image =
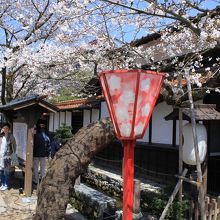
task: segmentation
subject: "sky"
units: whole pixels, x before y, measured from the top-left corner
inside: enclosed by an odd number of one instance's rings
[[[218,6],[220,6],[220,2],[218,2],[214,0],[207,0],[205,1],[204,1],[202,6],[203,6],[204,9],[208,9],[211,10],[217,7]],[[125,38],[126,42],[130,42],[134,40],[136,40],[132,37],[133,35],[133,29],[132,24],[131,26],[127,26],[126,29],[127,34]],[[148,30],[142,30],[138,32],[135,37],[137,39],[141,39],[139,38],[149,35]],[[194,10],[193,9],[190,13],[190,17],[191,15],[192,17],[197,15],[198,13],[198,11]],[[163,1],[165,0],[161,1],[159,2],[165,2]],[[141,7],[140,5],[139,3],[139,7]],[[169,21],[168,19],[165,20]],[[142,5],[145,6],[145,5],[146,4]]]

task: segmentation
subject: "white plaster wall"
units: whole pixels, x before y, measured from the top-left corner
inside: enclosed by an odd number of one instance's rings
[[[143,138],[142,139],[138,139],[138,141],[143,142],[149,142],[149,123],[148,125]]]
[[[88,125],[89,123],[90,125],[90,110],[83,110],[83,125],[84,127]]]
[[[56,130],[57,129],[59,128],[59,112],[56,112],[54,115],[54,133]]]
[[[154,109],[152,117],[152,143],[159,143],[168,144],[172,144],[172,121],[167,121],[163,118],[167,115],[173,111],[173,107],[168,105],[164,102],[161,103],[159,103]]]
[[[68,111],[66,111],[66,116],[65,114],[66,119],[65,117],[65,123],[67,126],[71,126],[72,118],[72,112]]]
[[[92,122],[99,120],[99,110],[97,109],[92,109]]]
[[[55,113],[50,113],[49,116],[49,132],[54,132],[53,128],[54,114]]]
[[[62,126],[62,124],[65,124],[65,112],[60,112],[60,125],[58,126]]]
[[[107,102],[101,102],[101,118],[109,117],[109,114],[108,109],[106,103]]]

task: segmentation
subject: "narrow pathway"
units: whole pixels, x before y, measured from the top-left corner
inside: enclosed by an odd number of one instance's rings
[[[18,189],[13,189],[12,187],[12,189],[5,191],[0,191],[0,220],[12,220],[10,219],[17,220],[31,220],[35,212],[36,204],[37,203],[36,190],[34,190],[32,196],[30,197],[26,197],[23,195],[19,194],[19,193]],[[68,205],[66,215],[66,220],[87,220],[86,218],[82,216],[79,212]]]
[[[37,198],[36,191],[37,193],[36,186],[33,190],[32,196],[31,197],[27,197],[23,194],[19,194],[19,188],[24,185],[23,184],[23,177],[21,171],[17,168],[14,174],[15,175],[11,178],[12,184],[12,185],[11,189],[4,191],[0,191],[0,220],[31,220],[36,210]],[[66,213],[66,220],[86,220],[79,212],[68,205]]]
[[[32,219],[36,206],[36,200],[37,202],[36,194],[34,191],[32,196],[28,198],[23,195],[19,194],[19,193],[18,189],[11,188],[10,190],[4,191],[0,191],[0,220],[7,220],[11,219],[16,220],[27,220]]]

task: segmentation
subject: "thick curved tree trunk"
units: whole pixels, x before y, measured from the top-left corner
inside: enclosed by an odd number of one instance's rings
[[[66,210],[66,208],[70,198],[70,194],[74,187],[75,179],[81,174],[91,161],[92,157],[100,150],[102,149],[114,140],[115,140],[115,135],[113,127],[111,121],[108,119],[102,119],[104,120],[91,124],[87,127],[82,129],[58,151],[55,157],[51,162],[46,175],[43,179],[39,187],[38,192],[38,198],[36,212],[35,216],[32,218],[35,220],[60,220],[64,218]]]

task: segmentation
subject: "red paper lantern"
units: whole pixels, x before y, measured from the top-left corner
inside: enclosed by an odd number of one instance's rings
[[[143,137],[161,88],[163,82],[164,74],[152,71],[136,70],[113,70],[111,71],[104,71],[100,73],[100,81],[109,112],[114,126],[117,137],[123,142],[124,150],[123,176],[124,180],[123,191],[123,220],[132,220],[133,196],[133,186],[134,164],[134,147],[136,139]]]

